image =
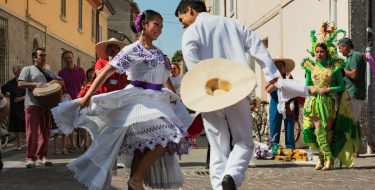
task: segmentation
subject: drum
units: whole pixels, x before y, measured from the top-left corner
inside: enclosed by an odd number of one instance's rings
[[[54,84],[47,83],[47,86],[45,87],[40,88],[36,88],[33,90],[33,94],[34,96],[37,100],[40,106],[44,108],[45,109],[49,110],[54,107],[58,105],[61,101],[62,92],[61,88],[62,89],[61,85],[57,83],[52,83]]]

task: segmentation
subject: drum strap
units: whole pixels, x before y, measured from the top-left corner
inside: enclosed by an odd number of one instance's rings
[[[53,80],[52,77],[51,77],[41,69],[35,65],[34,66],[41,72],[42,72],[45,77],[48,83],[49,82]]]

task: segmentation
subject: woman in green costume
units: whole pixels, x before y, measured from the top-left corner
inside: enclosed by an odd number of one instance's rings
[[[304,137],[308,136],[312,138],[303,139],[311,142],[316,141],[319,148],[319,159],[316,165],[315,169],[329,170],[333,168],[333,157],[331,149],[331,140],[333,136],[332,127],[336,119],[336,114],[339,102],[337,93],[342,92],[345,88],[342,71],[344,63],[341,59],[337,59],[330,56],[326,43],[317,43],[315,49],[316,63],[310,59],[305,59],[302,65],[306,72],[306,84],[309,90],[309,96],[306,100],[304,107],[304,115],[306,116],[305,121],[310,121],[313,128],[304,129]]]

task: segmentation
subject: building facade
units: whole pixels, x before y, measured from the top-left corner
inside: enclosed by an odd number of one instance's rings
[[[268,49],[272,57],[276,58],[280,57],[294,59],[296,66],[292,74],[295,79],[300,81],[304,81],[304,70],[299,66],[304,57],[309,57],[307,50],[311,48],[310,30],[316,30],[318,34],[323,21],[333,22],[336,23],[337,28],[347,31],[347,36],[353,40],[356,49],[361,52],[365,52],[367,44],[366,19],[366,10],[375,10],[375,5],[367,3],[372,0],[269,0],[265,1],[253,0],[205,0],[208,10],[211,14],[220,15],[238,19],[254,31]],[[363,113],[361,133],[362,133],[362,144],[361,153],[365,152],[366,143],[373,145],[375,141],[372,129],[375,127],[375,116],[374,111],[375,105],[374,98],[374,85],[370,85],[368,93],[368,102]],[[266,83],[260,68],[249,56],[249,60],[257,78],[258,86],[255,91],[255,95],[264,100],[269,100],[268,94],[264,90]],[[369,76],[368,82],[374,84],[374,76]],[[375,26],[375,17],[371,15],[372,21]],[[370,50],[373,56],[374,50]]]
[[[31,55],[32,51],[38,47],[46,48],[47,56],[47,62],[50,66],[51,70],[57,72],[65,66],[60,55],[67,50],[73,51],[76,64],[86,69],[92,66],[95,61],[95,45],[98,40],[107,39],[107,18],[113,13],[108,7],[109,3],[105,3],[101,0],[57,0],[53,1],[39,0],[14,1],[6,0],[0,0],[0,86],[13,77],[11,67],[15,64],[21,64],[28,65],[32,64],[32,60]]]
[[[136,41],[138,37],[131,29],[131,25],[132,23],[135,19],[136,15],[140,13],[139,7],[138,7],[137,3],[133,2],[133,0],[109,0],[109,1],[114,8],[115,10],[115,14],[110,16],[108,19],[108,38],[110,38],[114,37],[129,44],[130,44]]]

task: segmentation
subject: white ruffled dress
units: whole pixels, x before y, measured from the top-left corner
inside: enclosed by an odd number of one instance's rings
[[[168,148],[166,153],[156,161],[145,178],[145,184],[153,188],[170,188],[181,187],[183,183],[183,178],[179,167],[177,155],[186,154],[190,143],[185,139],[187,128],[191,124],[192,119],[181,102],[179,96],[166,89],[159,90],[146,89],[129,85],[125,89],[104,94],[93,96],[89,106],[81,110],[79,106],[79,100],[75,100],[61,104],[52,110],[53,116],[57,125],[63,133],[70,134],[74,128],[79,127],[87,129],[93,138],[93,142],[89,149],[80,157],[68,164],[68,168],[74,172],[76,178],[90,189],[102,189],[111,183],[111,169],[118,154],[125,153],[131,156],[135,150],[143,151],[147,149],[153,150],[157,144]],[[158,49],[147,49],[138,41],[123,48],[109,64],[117,69],[117,72],[122,73],[126,72],[129,80],[145,82],[155,84],[162,84],[166,82],[170,73],[170,63],[165,60],[163,52]]]

